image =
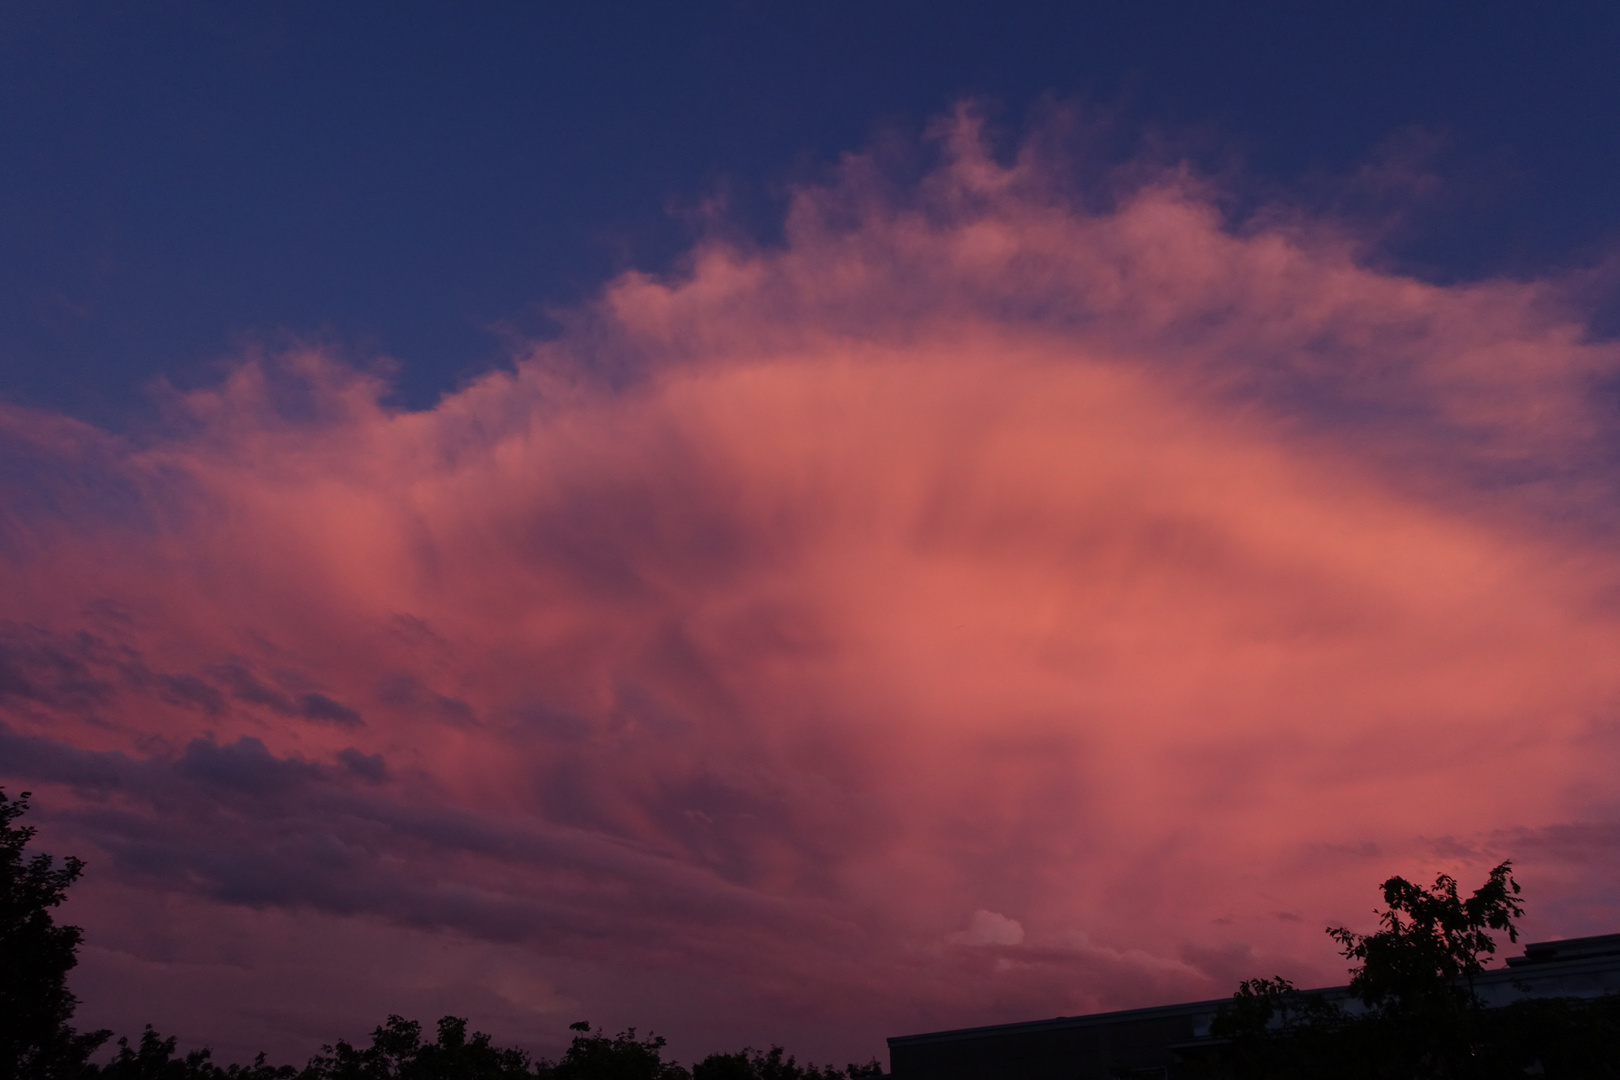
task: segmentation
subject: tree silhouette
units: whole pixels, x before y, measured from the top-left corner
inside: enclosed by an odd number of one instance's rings
[[[521,1050],[496,1048],[490,1036],[479,1031],[467,1036],[467,1019],[447,1015],[438,1022],[437,1039],[424,1043],[420,1024],[393,1014],[373,1032],[371,1046],[359,1049],[344,1041],[323,1048],[324,1053],[313,1058],[301,1075],[301,1080],[511,1080],[531,1076],[529,1055]]]
[[[1338,926],[1326,932],[1342,945],[1345,958],[1361,962],[1352,971],[1350,988],[1369,1008],[1425,1012],[1478,1006],[1472,983],[1485,968],[1479,957],[1495,953],[1495,941],[1488,931],[1504,931],[1511,942],[1519,940],[1514,921],[1524,915],[1519,886],[1512,876],[1510,860],[1492,868],[1486,882],[1465,901],[1459,896],[1456,880],[1441,873],[1432,889],[1422,888],[1397,876],[1386,880],[1381,887],[1387,909],[1378,913],[1383,929],[1366,936]]]
[[[541,1080],[691,1080],[688,1071],[677,1063],[662,1061],[662,1049],[666,1043],[664,1037],[653,1035],[638,1039],[633,1028],[612,1037],[607,1036],[599,1029],[593,1033],[588,1021],[579,1021],[569,1026],[576,1034],[564,1056],[554,1064],[548,1061],[541,1061],[536,1071]]]
[[[83,862],[71,856],[58,866],[49,854],[24,855],[36,829],[13,824],[29,809],[29,792],[12,801],[0,789],[0,1080],[52,1080],[80,1075],[90,1054],[111,1036],[106,1030],[81,1034],[68,1024],[78,1003],[66,985],[66,975],[75,965],[83,931],[76,926],[57,926],[51,912],[65,897],[66,890],[82,874]]]
[[[83,1075],[85,1080],[293,1080],[300,1071],[290,1066],[270,1066],[265,1063],[265,1055],[261,1052],[250,1066],[233,1065],[223,1068],[213,1063],[210,1049],[204,1047],[180,1056],[175,1055],[177,1040],[174,1036],[163,1038],[147,1025],[138,1043],[133,1047],[127,1038],[118,1039],[118,1051],[110,1062],[103,1066],[88,1066]]]
[[[1260,1080],[1267,1078],[1443,1080],[1519,1080],[1527,1076],[1574,1080],[1620,1076],[1620,997],[1523,999],[1498,1008],[1484,1009],[1473,985],[1496,946],[1495,931],[1515,942],[1524,907],[1508,861],[1493,868],[1482,886],[1463,899],[1453,878],[1441,874],[1427,890],[1396,876],[1382,883],[1385,910],[1377,912],[1382,929],[1366,935],[1340,927],[1327,928],[1353,966],[1349,988],[1365,1009],[1358,1014],[1316,995],[1303,994],[1283,978],[1245,980],[1212,1024],[1213,1053],[1188,1064],[1181,1075]]]

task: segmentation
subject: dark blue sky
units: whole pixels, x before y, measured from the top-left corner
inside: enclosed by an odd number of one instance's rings
[[[1022,3],[440,3],[80,4],[51,1],[0,8],[0,398],[121,424],[157,374],[195,383],[247,335],[322,334],[363,356],[381,351],[402,359],[401,401],[419,407],[501,357],[488,326],[502,319],[537,328],[541,305],[574,303],[623,267],[663,268],[691,239],[675,208],[727,187],[740,222],[768,241],[785,187],[889,128],[912,133],[964,95],[985,97],[1013,130],[1044,94],[1109,108],[1120,118],[1121,154],[1149,127],[1186,139],[1208,167],[1239,161],[1251,188],[1332,201],[1335,183],[1417,128],[1431,136],[1447,187],[1390,240],[1390,259],[1432,277],[1536,273],[1601,259],[1620,233],[1620,8],[1612,4]]]

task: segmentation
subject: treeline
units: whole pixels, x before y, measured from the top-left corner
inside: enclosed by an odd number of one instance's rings
[[[1209,1043],[1189,1053],[1178,1075],[1236,1080],[1280,1080],[1305,1077],[1326,1080],[1523,1080],[1528,1077],[1568,1080],[1620,1079],[1620,997],[1524,999],[1488,1009],[1474,989],[1486,957],[1495,952],[1495,932],[1517,941],[1516,921],[1524,914],[1518,885],[1504,861],[1470,897],[1461,897],[1454,879],[1442,874],[1429,889],[1395,876],[1382,884],[1386,909],[1378,914],[1383,928],[1367,936],[1340,927],[1327,930],[1353,964],[1349,989],[1354,1008],[1302,992],[1283,978],[1247,980],[1214,1020]]]
[[[117,1052],[106,1065],[85,1064],[79,1075],[104,1080],[526,1080],[852,1080],[884,1074],[877,1061],[841,1068],[800,1065],[779,1046],[763,1052],[748,1048],[738,1052],[712,1054],[689,1069],[662,1059],[663,1037],[638,1037],[633,1029],[611,1037],[581,1021],[571,1026],[578,1033],[560,1060],[534,1059],[523,1050],[496,1047],[487,1033],[468,1033],[466,1019],[448,1016],[439,1020],[436,1039],[425,1040],[420,1023],[395,1016],[373,1031],[370,1045],[358,1047],[342,1041],[326,1047],[303,1068],[268,1065],[262,1054],[250,1065],[219,1066],[207,1048],[177,1056],[175,1038],[162,1038],[149,1026],[136,1045],[120,1038]]]
[[[1510,863],[1504,862],[1467,898],[1445,874],[1427,889],[1395,876],[1384,882],[1380,929],[1371,934],[1328,928],[1352,966],[1348,1003],[1303,993],[1281,977],[1246,980],[1215,1018],[1209,1039],[1182,1045],[1172,1076],[1210,1080],[1501,1080],[1542,1077],[1548,1080],[1620,1080],[1620,997],[1527,999],[1488,1009],[1474,989],[1500,934],[1515,942],[1523,906]],[[663,1058],[665,1039],[628,1030],[611,1036],[580,1021],[569,1048],[555,1061],[500,1046],[456,1016],[443,1017],[430,1038],[417,1022],[391,1015],[364,1046],[338,1041],[300,1067],[268,1064],[262,1054],[251,1064],[218,1065],[207,1048],[178,1055],[177,1042],[148,1028],[135,1043],[120,1038],[109,1060],[103,1052],[111,1032],[78,1032],[69,1024],[77,1002],[65,984],[83,934],[77,927],[56,925],[51,914],[84,867],[80,861],[24,852],[35,830],[15,823],[28,808],[27,794],[10,801],[0,789],[0,1080],[739,1080],[852,1080],[883,1075],[878,1061],[840,1068],[799,1064],[780,1047],[711,1055],[689,1068]]]
[[[852,1080],[884,1074],[878,1061],[841,1068],[798,1063],[780,1047],[712,1054],[689,1069],[663,1057],[664,1038],[630,1030],[610,1036],[584,1022],[574,1023],[572,1043],[559,1059],[534,1058],[524,1050],[495,1046],[489,1034],[468,1031],[466,1019],[446,1015],[430,1040],[418,1022],[392,1015],[372,1032],[370,1044],[358,1046],[342,1041],[326,1047],[302,1067],[268,1064],[263,1053],[251,1064],[218,1065],[207,1048],[178,1055],[176,1039],[147,1028],[136,1042],[120,1037],[110,1060],[101,1065],[92,1061],[112,1037],[109,1031],[78,1032],[70,1023],[78,1001],[67,988],[66,975],[75,966],[83,932],[78,927],[57,925],[51,914],[83,871],[83,862],[70,856],[58,865],[50,855],[24,852],[36,829],[15,823],[28,809],[29,792],[10,800],[0,788],[0,1080],[524,1080]]]

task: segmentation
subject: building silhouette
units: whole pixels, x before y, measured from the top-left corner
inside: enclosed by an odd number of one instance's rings
[[[1217,1010],[1231,999],[1223,999],[1079,1016],[889,1037],[890,1073],[893,1080],[1088,1080],[1130,1075],[1172,1078],[1177,1066],[1214,1047],[1209,1028]],[[1487,1007],[1502,1006],[1520,997],[1592,997],[1620,991],[1620,933],[1527,944],[1522,955],[1506,959],[1507,967],[1489,970],[1475,981],[1475,991]],[[1361,1005],[1344,986],[1305,992],[1343,1004],[1347,1011],[1359,1011]]]

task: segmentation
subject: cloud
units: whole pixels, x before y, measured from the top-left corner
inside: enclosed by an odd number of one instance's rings
[[[1023,927],[1018,921],[1001,914],[983,909],[974,912],[965,931],[956,931],[946,937],[948,942],[973,946],[993,945],[1014,946],[1021,944],[1025,936]]]
[[[365,754],[351,746],[337,753],[337,759],[356,775],[370,781],[380,783],[388,778],[386,763],[381,754]]]
[[[883,1034],[1223,994],[1241,962],[1323,983],[1342,970],[1320,926],[1363,923],[1388,873],[1477,875],[1502,856],[1520,856],[1539,933],[1614,924],[1614,895],[1575,887],[1577,863],[1614,871],[1599,838],[1614,826],[1617,610],[1611,394],[1620,348],[1590,333],[1572,287],[1558,281],[1425,283],[1366,264],[1359,238],[1281,207],[1230,221],[1217,190],[1175,168],[1098,193],[1072,191],[1046,137],[997,158],[968,110],[937,128],[938,169],[903,189],[853,155],[830,185],[796,192],[780,248],[703,241],[670,275],[624,274],[544,341],[423,412],[391,409],[382,377],[312,347],[243,356],[217,385],[166,395],[162,425],[121,435],[24,408],[0,408],[0,780],[35,787],[50,841],[86,856],[105,887],[74,917],[144,963],[205,920],[341,920],[441,942],[423,979],[496,942],[544,966],[543,994],[601,1022],[688,1028],[692,1040],[783,1041],[821,1059],[865,1055]],[[187,914],[168,937],[130,928],[116,912],[135,902]],[[340,961],[310,944],[311,978]]]

